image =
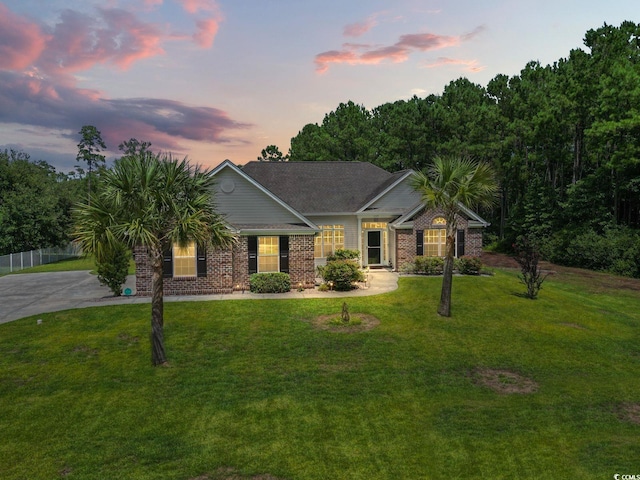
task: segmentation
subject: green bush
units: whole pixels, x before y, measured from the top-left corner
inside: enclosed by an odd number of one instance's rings
[[[335,260],[329,262],[320,270],[322,277],[325,282],[332,282],[334,290],[343,291],[347,291],[352,289],[355,282],[360,282],[364,281],[364,275],[357,263],[352,260]]]
[[[416,264],[413,262],[407,262],[403,264],[399,267],[400,274],[401,273],[406,274],[412,274],[416,273]]]
[[[358,250],[342,249],[338,249],[332,254],[327,256],[327,262],[330,262],[338,260],[358,260],[360,256],[360,252]]]
[[[444,263],[444,259],[439,257],[435,257],[417,256],[414,261],[415,265],[415,273],[421,274],[432,275],[440,275],[443,273]]]
[[[479,257],[469,256],[463,256],[455,260],[457,271],[463,275],[479,275],[482,268],[482,263]]]
[[[640,234],[636,231],[627,227],[611,227],[606,229],[601,233],[591,229],[579,231],[561,231],[556,233],[542,244],[541,249],[545,259],[558,264],[594,270],[606,271],[625,276],[640,278]]]
[[[250,291],[254,293],[288,293],[291,289],[291,283],[289,274],[278,272],[272,273],[258,273],[250,275]]]
[[[122,293],[122,287],[125,283],[127,278],[130,258],[132,253],[122,244],[118,245],[103,252],[99,259],[96,259],[96,267],[98,279],[102,285],[106,285],[113,292],[114,296],[120,296]]]

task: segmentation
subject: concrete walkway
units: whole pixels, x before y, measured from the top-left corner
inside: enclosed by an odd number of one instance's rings
[[[95,275],[91,275],[87,270],[73,272],[57,272],[7,275],[0,278],[0,324],[33,315],[69,309],[122,304],[150,303],[150,297],[124,296],[115,298],[107,287],[101,286]],[[282,294],[259,294],[238,292],[230,294],[176,296],[164,296],[165,302],[188,301],[271,299],[336,298],[374,295],[391,291],[397,289],[398,274],[384,269],[369,271],[367,282],[358,289],[347,292],[321,292],[316,289],[301,292],[293,291]],[[125,286],[135,293],[135,277],[129,276]]]

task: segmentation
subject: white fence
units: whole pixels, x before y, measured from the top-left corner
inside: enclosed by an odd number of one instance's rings
[[[0,275],[18,271],[40,265],[51,263],[70,258],[78,257],[82,254],[81,249],[76,245],[70,244],[65,247],[57,247],[34,250],[26,252],[12,253],[12,254],[0,256]]]

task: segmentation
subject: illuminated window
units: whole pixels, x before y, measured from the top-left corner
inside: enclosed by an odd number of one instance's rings
[[[441,217],[437,217],[433,219],[432,225],[440,226],[444,226],[447,224],[445,218]]]
[[[386,229],[387,227],[387,223],[385,222],[363,222],[362,224],[362,228],[365,229]]]
[[[446,229],[429,229],[424,231],[424,256],[445,257],[446,237]]]
[[[196,247],[195,243],[191,243],[184,247],[173,246],[173,277],[193,277],[197,276],[196,251]]]
[[[336,250],[344,248],[344,225],[319,225],[321,232],[315,236],[314,254],[315,258],[323,258],[334,253]]]
[[[271,236],[269,237],[258,237],[258,272],[279,272],[279,237],[275,236]]]

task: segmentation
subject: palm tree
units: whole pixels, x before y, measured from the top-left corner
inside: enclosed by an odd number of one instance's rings
[[[478,162],[467,157],[436,157],[427,172],[417,172],[413,179],[413,188],[421,194],[423,202],[427,208],[440,209],[446,222],[446,240],[443,279],[440,302],[438,309],[438,314],[444,316],[450,316],[455,240],[458,219],[464,208],[473,209],[480,207],[491,207],[494,203],[498,190],[498,186],[492,168],[487,164]]]
[[[166,363],[163,334],[163,252],[174,244],[185,247],[190,241],[202,246],[225,247],[231,244],[233,237],[220,215],[215,212],[212,187],[214,181],[211,171],[203,171],[198,167],[191,167],[186,158],[181,161],[173,160],[170,155],[143,152],[118,159],[113,168],[105,172],[99,190],[93,197],[90,204],[79,205],[75,211],[76,224],[75,237],[85,252],[99,256],[106,250],[120,242],[132,249],[137,246],[145,246],[152,269],[151,348],[153,366]]]

